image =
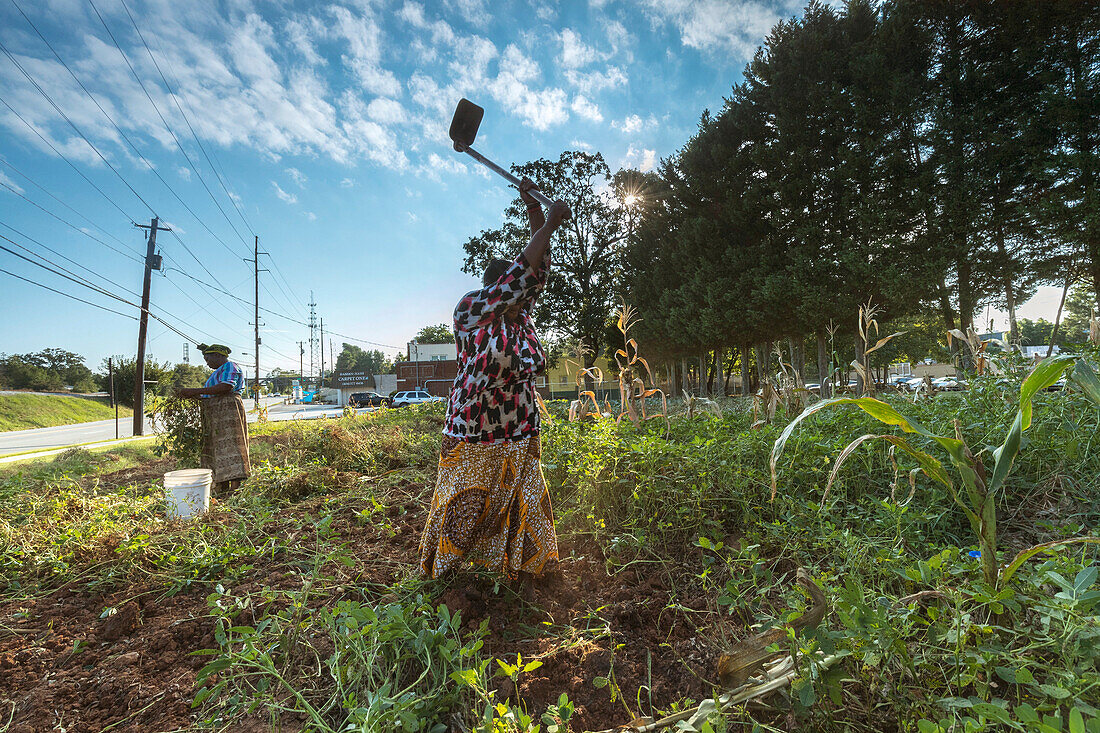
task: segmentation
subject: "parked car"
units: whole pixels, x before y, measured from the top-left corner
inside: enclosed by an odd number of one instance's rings
[[[932,380],[932,384],[935,389],[942,391],[958,391],[965,390],[967,386],[966,382],[957,380],[951,377],[943,377]]]
[[[419,404],[438,401],[442,401],[443,398],[434,396],[424,390],[401,391],[393,395],[391,406],[395,408],[415,404]]]
[[[917,392],[922,386],[925,380],[921,377],[916,377],[910,378],[899,384],[899,388],[903,389],[910,392]]]
[[[390,406],[392,399],[375,392],[361,392],[351,394],[349,398],[349,404],[354,407],[367,407]]]

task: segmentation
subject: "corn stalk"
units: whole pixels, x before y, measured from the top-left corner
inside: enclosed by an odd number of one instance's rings
[[[939,459],[917,448],[906,438],[897,434],[863,435],[851,443],[839,456],[830,476],[826,491],[835,478],[840,467],[859,445],[874,440],[884,440],[914,459],[921,473],[946,487],[954,500],[964,512],[979,543],[984,580],[992,587],[997,587],[999,568],[996,552],[996,501],[1020,451],[1024,431],[1031,425],[1034,395],[1054,383],[1069,369],[1068,378],[1092,401],[1100,407],[1100,378],[1088,363],[1070,354],[1046,359],[1039,363],[1023,381],[1020,390],[1020,406],[1014,421],[1001,445],[993,451],[994,466],[991,473],[964,441],[956,420],[954,437],[937,435],[883,401],[868,397],[824,400],[809,407],[786,427],[773,447],[770,463],[773,502],[778,490],[778,460],[786,443],[800,422],[817,412],[838,405],[853,404],[882,423],[900,428],[903,432],[920,435],[938,445],[947,455],[957,477],[958,484]]]
[[[864,345],[862,359],[853,360],[851,364],[861,378],[865,395],[873,396],[875,392],[875,382],[874,375],[870,367],[870,354],[886,345],[894,338],[903,335],[905,331],[897,332],[883,338],[877,338],[879,333],[879,326],[876,316],[883,310],[868,300],[867,304],[860,306],[857,323],[859,335]],[[875,343],[871,346],[872,330],[876,339]]]
[[[647,388],[644,377],[653,382],[652,371],[647,361],[640,356],[636,340],[629,337],[629,329],[640,321],[634,309],[623,300],[619,309],[617,323],[617,327],[623,335],[624,346],[616,351],[615,358],[619,373],[620,412],[615,421],[621,421],[624,416],[628,417],[636,427],[650,419],[662,417],[666,420],[666,432],[671,428],[668,416],[667,398],[663,390],[656,388]],[[659,394],[662,400],[662,411],[651,415],[647,414],[646,399]]]

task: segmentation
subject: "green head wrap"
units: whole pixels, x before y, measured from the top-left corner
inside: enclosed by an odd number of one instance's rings
[[[209,345],[205,344],[198,344],[197,347],[203,354],[213,353],[222,355],[228,357],[231,352],[229,347],[219,344],[213,344]]]

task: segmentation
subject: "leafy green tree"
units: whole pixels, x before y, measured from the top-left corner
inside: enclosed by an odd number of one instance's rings
[[[622,270],[619,244],[628,234],[633,214],[621,194],[629,180],[615,180],[601,154],[567,150],[557,161],[541,159],[511,168],[514,175],[531,177],[550,198],[565,200],[574,214],[556,233],[551,249],[552,265],[546,288],[537,301],[534,316],[536,323],[551,339],[564,338],[582,341],[590,349],[585,366],[590,367],[604,346],[604,325],[621,291]],[[466,259],[463,270],[479,277],[489,260],[494,257],[515,258],[529,241],[530,233],[523,204],[518,195],[505,210],[505,223],[497,229],[483,231],[464,244]]]
[[[342,350],[336,360],[336,371],[361,371],[371,374],[392,373],[393,363],[381,350],[366,350],[351,344],[343,343]]]
[[[1071,344],[1088,342],[1091,319],[1094,313],[1100,314],[1100,308],[1097,308],[1096,300],[1091,291],[1090,282],[1082,281],[1071,290],[1065,304],[1064,316],[1059,329],[1066,342]]]
[[[445,344],[454,342],[454,333],[451,325],[447,323],[442,323],[435,325],[425,326],[417,333],[413,340],[421,344]]]
[[[121,405],[133,408],[134,404],[134,390],[136,374],[136,357],[114,356],[113,361],[115,397]],[[159,363],[152,359],[147,359],[144,372],[145,390],[147,395],[167,396],[173,393],[176,382],[176,375],[170,362]],[[108,359],[101,362],[99,379],[103,390],[108,389],[109,370]],[[200,367],[190,367],[196,369]]]

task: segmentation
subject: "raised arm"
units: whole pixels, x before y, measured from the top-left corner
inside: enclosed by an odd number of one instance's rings
[[[543,213],[541,203],[530,194],[530,190],[538,190],[537,184],[525,177],[521,182],[519,188],[521,200],[525,203],[531,231],[532,235],[545,224],[545,217]]]
[[[548,266],[549,243],[554,232],[569,214],[569,208],[563,201],[557,201],[551,208],[547,219],[532,236],[530,242],[521,254],[497,280],[478,291],[473,291],[461,299],[454,313],[454,323],[456,331],[470,330],[486,322],[514,305],[528,303],[536,296],[545,283]]]
[[[551,238],[564,219],[569,217],[570,213],[569,206],[559,199],[551,207],[546,221],[538,230],[534,232],[529,243],[523,252],[523,256],[532,267],[537,268],[543,263],[548,251]]]

